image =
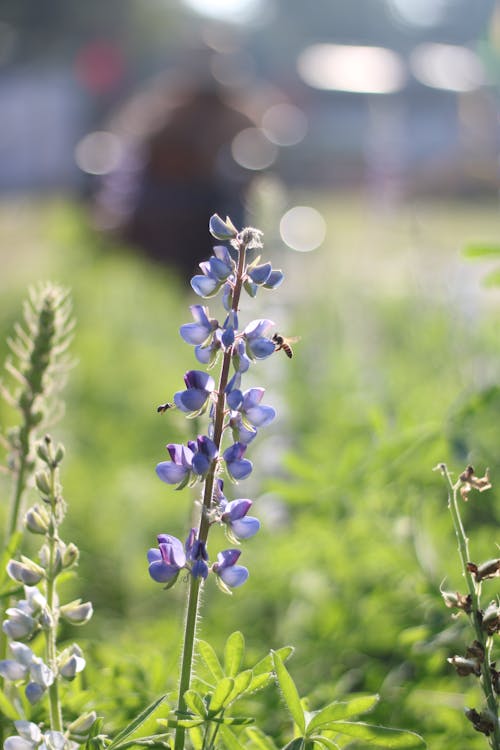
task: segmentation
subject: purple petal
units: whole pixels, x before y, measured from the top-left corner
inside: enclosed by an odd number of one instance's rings
[[[237,410],[242,403],[243,397],[241,391],[235,389],[228,393],[226,397],[227,405],[233,410]]]
[[[182,444],[167,444],[167,449],[171,458],[174,463],[187,467],[190,467],[193,454],[193,450],[186,446]]]
[[[202,344],[210,335],[213,330],[197,323],[189,323],[181,326],[179,331],[182,338],[187,344],[196,345]]]
[[[199,476],[204,477],[208,471],[210,467],[211,463],[210,459],[205,455],[201,453],[197,453],[193,459],[193,472]]]
[[[174,396],[174,402],[180,410],[186,413],[197,411],[203,407],[209,395],[207,391],[195,388],[191,388],[185,391],[177,392]]]
[[[231,567],[222,569],[219,574],[220,577],[225,584],[231,588],[235,588],[245,583],[249,576],[249,570],[245,567],[236,565]]]
[[[246,514],[252,505],[252,501],[248,499],[239,499],[228,502],[224,510],[223,520],[228,520],[232,522],[237,519],[239,519],[246,515]]]
[[[245,328],[244,333],[248,338],[257,337],[263,336],[270,328],[274,327],[274,322],[268,319],[257,319],[250,322]]]
[[[246,478],[251,474],[253,467],[252,462],[246,459],[241,459],[241,460],[230,462],[232,463],[227,463],[227,468],[230,475],[233,479],[238,480],[242,480]]]
[[[275,417],[276,413],[273,407],[264,405],[254,407],[246,411],[245,415],[249,422],[256,427],[261,427],[270,423]]]
[[[273,270],[269,276],[266,280],[264,287],[268,289],[274,289],[278,287],[282,282],[284,278],[284,273],[280,270]]]
[[[257,284],[262,284],[267,281],[271,273],[272,269],[271,263],[265,263],[255,267],[249,271],[249,275],[253,281]]]
[[[196,359],[202,364],[209,364],[214,350],[213,346],[204,347],[196,346],[194,351]]]
[[[203,390],[210,392],[214,390],[215,384],[214,378],[204,371],[191,370],[185,373],[184,380],[187,388],[189,389],[194,388]]]
[[[257,518],[245,516],[244,518],[238,519],[231,523],[231,529],[239,539],[246,539],[251,537],[257,533],[260,528],[260,523]]]
[[[154,581],[161,583],[166,583],[176,576],[179,572],[179,566],[168,564],[162,561],[150,563],[148,570],[149,574]]]
[[[246,390],[243,395],[244,397],[243,407],[245,411],[255,406],[259,405],[262,399],[265,392],[265,389],[261,387],[255,387]]]
[[[228,218],[227,218],[225,223],[217,213],[211,216],[209,223],[209,231],[216,239],[223,240],[233,239],[237,234],[237,231]]]
[[[163,481],[169,484],[177,484],[184,480],[189,472],[189,468],[172,462],[160,462],[156,467],[157,476]]]
[[[216,257],[212,256],[209,260],[211,275],[212,275],[221,282],[226,280],[229,277],[233,270],[231,265],[229,265],[222,260]]]
[[[152,548],[148,550],[147,554],[147,558],[149,563],[157,562],[162,560],[161,551],[157,548]]]
[[[208,298],[216,294],[221,285],[219,281],[215,278],[202,275],[196,275],[191,280],[191,286],[196,294],[204,298]]]
[[[275,343],[270,339],[263,337],[258,338],[253,338],[250,340],[248,340],[248,346],[251,352],[255,358],[259,359],[263,359],[269,356],[274,353],[275,349]]]
[[[226,567],[231,566],[235,564],[239,558],[241,554],[241,550],[235,549],[227,549],[229,550],[224,550],[218,553],[217,558],[217,562],[214,567],[218,570],[222,569]]]

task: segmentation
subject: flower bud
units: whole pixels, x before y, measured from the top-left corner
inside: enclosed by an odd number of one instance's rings
[[[65,454],[65,450],[63,445],[62,444],[58,444],[55,454],[54,459],[54,463],[59,464],[61,463],[63,459]]]
[[[35,477],[35,481],[37,489],[43,494],[41,495],[50,496],[51,494],[51,490],[49,474],[45,471],[41,470],[36,473]]]
[[[466,658],[455,655],[455,656],[448,658],[447,661],[454,666],[459,676],[466,676],[470,675],[481,676],[481,668],[477,659]]]
[[[26,557],[22,556],[21,558],[21,562],[11,559],[7,565],[7,573],[12,579],[28,586],[32,586],[38,583],[44,578],[45,574],[44,569]]]
[[[82,603],[80,598],[60,607],[60,614],[66,621],[74,625],[82,625],[88,622],[91,618],[93,614],[92,602],[86,602]]]
[[[37,745],[41,742],[42,736],[40,728],[35,724],[26,720],[20,720],[13,722],[20,737],[33,743]]]
[[[37,446],[36,451],[37,454],[40,459],[47,464],[50,463],[50,457],[48,451],[47,445],[45,441],[41,441]]]
[[[79,555],[79,551],[77,547],[74,543],[70,543],[62,550],[61,563],[63,570],[72,566],[78,561]]]
[[[30,676],[32,681],[46,688],[53,684],[55,678],[52,670],[45,664],[41,658],[34,656],[30,666]]]
[[[44,535],[48,532],[50,523],[50,517],[44,506],[37,504],[26,512],[24,523],[29,531],[35,534],[40,534]]]
[[[483,613],[481,627],[488,635],[492,635],[500,630],[500,608],[496,602],[492,601]]]
[[[74,653],[70,655],[66,659],[62,660],[59,669],[59,675],[69,682],[75,679],[77,674],[85,669],[85,661],[79,648],[80,654]]]
[[[88,735],[89,730],[91,729],[97,718],[96,711],[91,711],[91,712],[84,714],[68,725],[67,729],[72,736],[77,735],[81,740]]]
[[[29,682],[25,689],[25,693],[26,697],[31,705],[36,704],[42,697],[46,689],[46,688],[39,684],[35,682]]]
[[[11,681],[23,680],[27,677],[28,671],[27,667],[13,660],[0,660],[0,676]]]
[[[37,623],[35,619],[21,610],[16,608],[10,608],[5,611],[9,619],[7,619],[3,622],[2,627],[3,632],[12,640],[22,640],[27,638],[33,634],[37,626]]]

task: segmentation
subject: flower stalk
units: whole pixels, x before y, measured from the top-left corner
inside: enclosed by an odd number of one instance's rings
[[[485,701],[487,712],[480,715],[474,708],[465,713],[476,729],[486,735],[493,750],[500,750],[500,728],[497,698],[495,692],[494,666],[491,660],[491,654],[493,642],[492,635],[485,627],[484,612],[481,605],[481,584],[483,577],[477,574],[477,567],[470,562],[468,539],[463,524],[459,507],[458,494],[465,500],[471,488],[482,491],[491,487],[487,478],[479,480],[474,476],[472,467],[468,467],[454,483],[446,464],[439,464],[437,468],[445,478],[448,486],[448,505],[453,523],[463,575],[467,588],[467,597],[458,596],[459,602],[457,606],[468,614],[474,632],[475,640],[466,655],[472,663],[477,671],[462,671],[457,667],[457,672],[462,675],[474,673],[479,677]],[[459,658],[454,657],[448,660],[456,666]],[[498,575],[498,566],[494,567],[493,575]],[[484,578],[491,577],[485,574]]]
[[[190,573],[186,612],[177,712],[179,721],[186,717],[187,706],[184,695],[190,687],[201,589],[209,574],[214,574],[219,587],[226,593],[245,582],[249,574],[247,568],[237,564],[241,553],[237,548],[218,552],[216,561],[210,565],[207,544],[210,528],[215,524],[225,525],[227,538],[236,544],[256,533],[260,525],[258,519],[246,515],[252,504],[251,500],[242,498],[228,501],[224,494],[223,471],[235,482],[245,478],[252,472],[252,463],[243,456],[257,433],[257,429],[269,423],[275,416],[274,408],[259,404],[265,390],[259,387],[240,391],[242,376],[256,360],[264,359],[276,351],[276,344],[267,333],[274,324],[268,320],[255,320],[239,331],[238,320],[241,293],[245,290],[253,298],[260,287],[273,290],[284,279],[281,271],[273,270],[270,263],[259,264],[259,257],[249,262],[249,251],[262,247],[260,231],[250,228],[238,231],[227,218],[224,223],[216,214],[210,221],[209,230],[215,238],[229,243],[230,247],[216,246],[209,260],[199,264],[202,272],[191,280],[192,289],[201,297],[213,297],[221,290],[226,316],[224,324],[210,317],[207,306],[194,305],[190,308],[194,322],[183,325],[180,330],[181,337],[189,344],[195,345],[195,357],[209,369],[217,360],[221,361],[217,385],[212,377],[203,371],[191,370],[184,375],[186,390],[175,393],[173,399],[157,409],[162,414],[174,405],[195,420],[208,411],[208,433],[188,441],[187,445],[167,444],[171,460],[158,463],[156,471],[161,480],[180,489],[202,481],[201,510],[198,525],[190,531],[185,544],[169,534],[158,534],[158,548],[148,551],[149,572],[154,581],[165,583],[168,589],[176,583],[181,570],[187,569]],[[176,725],[174,750],[183,750],[186,732],[185,726]],[[232,433],[233,444],[222,450],[227,433]]]

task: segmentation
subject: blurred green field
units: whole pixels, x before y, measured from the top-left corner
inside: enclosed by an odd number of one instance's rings
[[[443,460],[456,472],[472,461],[480,472],[489,465],[493,480],[500,475],[500,349],[499,332],[500,292],[480,287],[487,266],[463,260],[460,249],[469,241],[497,241],[500,234],[499,212],[494,205],[415,203],[389,213],[358,197],[314,196],[314,204],[326,215],[328,231],[324,247],[310,254],[295,253],[280,244],[272,211],[262,212],[267,258],[286,272],[285,284],[274,294],[261,293],[256,307],[244,301],[240,318],[271,317],[284,335],[300,336],[292,362],[279,354],[255,367],[252,377],[267,388],[266,402],[279,408],[279,418],[249,450],[255,473],[232,496],[252,496],[264,529],[244,546],[244,561],[251,571],[250,581],[230,598],[207,585],[200,635],[220,648],[231,630],[242,629],[252,656],[291,642],[297,650],[289,667],[313,709],[352,690],[382,693],[377,720],[421,732],[433,750],[455,747],[481,748],[485,740],[467,724],[461,708],[479,703],[472,678],[457,678],[445,657],[464,652],[469,636],[442,603],[439,587],[445,577],[447,589],[461,588],[461,578],[443,481],[431,468]],[[82,210],[61,201],[31,202],[25,199],[0,205],[0,356],[6,358],[5,344],[29,285],[47,278],[72,288],[77,330],[72,352],[77,361],[65,390],[66,415],[51,431],[68,448],[62,477],[70,510],[62,531],[82,549],[78,580],[67,584],[76,595],[93,600],[96,613],[91,625],[67,636],[85,644],[89,660],[85,679],[110,727],[175,684],[183,620],[184,586],[165,592],[148,578],[145,554],[160,531],[182,536],[189,525],[190,498],[157,481],[153,466],[165,457],[164,443],[186,440],[192,427],[178,412],[156,415],[156,406],[182,387],[182,373],[195,365],[191,349],[178,338],[179,325],[190,320],[188,305],[195,301],[187,281],[123,248],[110,247],[88,227]],[[463,510],[477,563],[496,555],[499,495],[496,488],[472,499]],[[276,691],[267,691],[262,710],[265,727],[278,734],[285,719]],[[15,416],[2,403],[0,421],[6,428]],[[216,529],[208,544],[214,553],[224,538]],[[0,476],[5,510],[9,483]],[[298,202],[311,202],[311,196],[296,196]]]

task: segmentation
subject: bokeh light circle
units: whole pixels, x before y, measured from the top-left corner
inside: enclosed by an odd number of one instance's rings
[[[291,248],[299,252],[309,252],[318,248],[324,241],[326,234],[326,224],[320,212],[313,208],[308,206],[295,206],[287,211],[282,217],[280,223],[280,234],[283,241]]]
[[[267,168],[275,161],[278,151],[276,146],[270,142],[262,130],[258,128],[253,127],[242,130],[238,133],[233,140],[231,146],[231,151],[233,158],[239,165],[251,170],[261,170]]]
[[[96,175],[104,175],[114,170],[119,165],[123,150],[120,138],[116,135],[107,131],[95,131],[88,134],[81,139],[76,146],[74,154],[75,160],[79,168],[86,173]]]

